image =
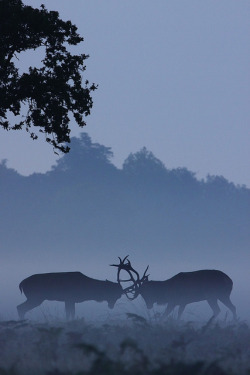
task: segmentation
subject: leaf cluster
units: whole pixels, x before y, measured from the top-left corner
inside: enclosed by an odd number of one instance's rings
[[[94,84],[90,85],[87,79],[82,86],[82,73],[86,70],[85,61],[89,56],[84,54],[74,55],[69,50],[69,46],[78,44],[84,40],[77,32],[77,27],[69,21],[62,21],[57,11],[48,11],[43,4],[39,10],[23,4],[21,0],[0,0],[0,125],[7,130],[17,130],[25,128],[33,140],[38,138],[38,134],[32,131],[32,127],[37,127],[41,133],[45,134],[47,142],[53,145],[53,147],[65,152],[69,152],[69,147],[65,147],[64,142],[70,143],[69,112],[73,114],[76,122],[81,128],[86,124],[83,117],[90,114],[93,103],[90,93],[98,87]],[[15,59],[19,54],[28,50],[35,50],[40,47],[44,47],[45,53],[41,67],[29,67],[28,72],[21,74],[15,63]],[[9,111],[15,116],[21,115],[21,121],[17,121],[13,126],[8,119]]]

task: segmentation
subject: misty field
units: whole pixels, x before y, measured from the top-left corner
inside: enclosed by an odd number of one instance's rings
[[[28,374],[65,375],[112,375],[148,375],[241,375],[250,374],[250,327],[244,322],[234,322],[219,321],[208,324],[189,322],[178,322],[172,318],[162,321],[157,315],[154,320],[149,321],[138,315],[129,313],[126,320],[110,320],[104,323],[91,324],[82,319],[69,322],[57,321],[50,321],[43,323],[24,321],[0,321],[0,374],[11,375]]]

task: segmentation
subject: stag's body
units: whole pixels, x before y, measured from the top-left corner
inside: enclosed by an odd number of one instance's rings
[[[122,288],[118,283],[114,283],[107,280],[104,281],[93,279],[84,275],[80,272],[62,272],[58,273],[53,273],[35,274],[23,280],[19,285],[20,291],[24,293],[27,299],[25,302],[17,306],[18,313],[20,319],[24,319],[25,313],[30,310],[38,306],[45,300],[65,302],[66,318],[75,317],[75,303],[93,300],[99,302],[107,301],[110,308],[113,308],[116,302],[122,296]]]
[[[152,308],[154,303],[161,305],[167,304],[166,315],[170,314],[173,310],[175,306],[179,306],[178,315],[178,319],[180,318],[187,304],[206,300],[213,311],[213,317],[216,317],[220,311],[218,304],[218,300],[219,300],[230,309],[233,315],[234,319],[236,319],[236,309],[230,299],[233,283],[231,279],[223,272],[216,270],[198,270],[200,271],[188,272],[182,272],[167,280],[163,281],[151,281],[145,280],[139,287],[138,292],[143,298],[148,308]]]

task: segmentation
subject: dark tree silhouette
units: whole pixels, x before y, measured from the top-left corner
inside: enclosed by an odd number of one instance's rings
[[[163,163],[158,159],[154,156],[155,155],[144,146],[141,150],[135,153],[131,153],[124,162],[123,167],[124,172],[132,176],[136,176],[149,175],[152,179],[152,175],[159,174],[165,174],[167,171]]]
[[[77,32],[77,27],[69,21],[64,22],[59,17],[58,12],[46,10],[43,4],[39,10],[23,4],[21,0],[0,0],[0,125],[7,130],[13,130],[26,129],[33,140],[38,138],[37,132],[34,127],[46,135],[46,141],[55,148],[67,153],[70,148],[63,143],[70,143],[69,114],[71,112],[80,128],[86,125],[83,117],[89,115],[93,104],[91,92],[97,88],[96,84],[89,85],[87,79],[82,86],[82,73],[85,69],[85,61],[89,56],[84,54],[76,55],[71,54],[67,48],[70,45],[77,45],[84,40]],[[21,74],[15,62],[20,53],[31,49],[35,50],[42,46],[45,50],[45,56],[42,62],[42,67],[29,67],[28,73]],[[15,116],[15,125],[8,121],[9,115]]]
[[[85,173],[89,169],[95,172],[95,167],[100,172],[101,168],[107,168],[107,165],[113,169],[114,167],[110,160],[113,156],[113,152],[112,152],[110,147],[104,146],[98,143],[93,143],[90,136],[86,133],[81,133],[79,138],[73,137],[71,143],[71,150],[70,154],[64,156],[57,161],[56,166],[52,167],[52,171],[77,171],[78,175],[83,169]]]

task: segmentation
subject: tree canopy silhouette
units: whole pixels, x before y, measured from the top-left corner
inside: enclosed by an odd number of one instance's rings
[[[102,145],[98,143],[93,143],[90,137],[87,133],[81,133],[80,137],[78,138],[73,137],[71,143],[71,150],[70,154],[64,156],[57,161],[55,166],[52,167],[52,174],[55,174],[59,172],[66,172],[69,174],[76,173],[81,177],[82,172],[87,173],[88,175],[93,173],[98,174],[102,171],[102,167],[107,173],[107,169],[115,169],[114,165],[112,164],[110,159],[113,157],[113,153],[110,148]]]
[[[130,175],[135,176],[149,175],[151,179],[155,174],[163,174],[168,173],[163,163],[158,159],[154,156],[155,155],[144,146],[141,150],[135,153],[130,153],[126,160],[125,160],[123,164],[123,168],[124,172]]]
[[[67,49],[71,45],[77,45],[84,40],[77,32],[77,27],[69,21],[62,21],[57,11],[48,11],[42,4],[40,10],[23,4],[21,0],[0,0],[0,125],[7,130],[15,130],[26,129],[32,139],[38,139],[37,129],[46,135],[46,141],[54,147],[65,153],[69,151],[69,147],[63,143],[70,143],[69,113],[73,114],[77,124],[82,128],[85,124],[84,117],[90,114],[93,103],[91,93],[98,87],[94,84],[90,85],[87,80],[82,85],[82,72],[86,70],[85,61],[89,56],[84,54],[74,55]],[[16,62],[20,53],[31,49],[35,50],[42,46],[45,50],[45,55],[40,68],[30,66],[28,72],[21,74]],[[15,125],[8,121],[8,117],[15,115]]]

